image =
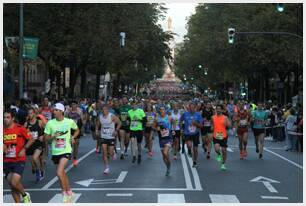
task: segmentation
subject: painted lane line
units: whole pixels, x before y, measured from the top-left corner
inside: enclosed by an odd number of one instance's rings
[[[170,191],[197,191],[196,189],[190,188],[191,189],[185,188],[71,188],[72,191],[126,191],[124,190],[131,191]],[[26,189],[26,191],[47,191],[62,191],[62,189],[60,188],[50,188],[46,189],[34,188],[36,189],[32,188],[30,189]],[[11,190],[7,189],[6,189],[2,191],[5,192],[11,192]]]
[[[186,158],[184,154],[180,156],[182,157],[181,158],[183,169],[184,175],[186,184],[186,188],[189,190],[192,190],[193,189],[190,176],[187,164]]]
[[[96,182],[94,183],[99,182],[104,182],[113,181],[117,181],[117,179],[107,179],[103,180],[93,180],[93,182]]]
[[[282,159],[286,161],[299,168],[302,170],[303,170],[303,166],[300,165],[282,156],[266,148],[264,148],[264,150],[270,153],[275,155],[276,156],[277,156]]]
[[[263,182],[264,186],[272,193],[278,193],[278,191],[272,186],[270,182],[264,181]]]
[[[268,149],[279,150],[285,150],[285,148],[283,147],[264,147]],[[235,145],[228,145],[229,147],[234,148],[239,148],[239,146]],[[247,148],[256,148],[256,146],[247,146]]]
[[[288,200],[289,198],[288,197],[278,196],[261,196],[262,199],[277,199]]]
[[[239,199],[235,196],[237,195],[231,195],[215,194],[209,194],[209,198],[210,197],[212,203],[240,203]]]
[[[122,171],[119,176],[117,180],[116,179],[116,183],[122,183],[125,178],[126,177],[128,172],[126,171]]]
[[[11,194],[7,194],[3,196],[3,203],[15,203],[15,202]]]
[[[52,199],[47,202],[49,203],[63,203],[63,195],[61,194],[56,194]],[[76,192],[73,197],[73,201],[71,202],[76,203],[79,198],[81,195],[80,193],[76,194]]]
[[[158,194],[158,201],[156,202],[161,203],[185,203],[185,199],[184,194]]]
[[[197,171],[196,168],[192,167],[193,162],[192,158],[187,156],[192,173],[195,185],[195,190],[202,191],[203,189],[201,185],[200,179]],[[187,145],[185,151],[188,151]],[[187,155],[186,153],[183,155]]]
[[[110,197],[114,196],[125,197],[130,197],[134,195],[131,193],[107,193],[106,196]]]
[[[51,187],[58,179],[57,175],[56,177],[55,177],[51,180],[43,187],[40,189],[47,189]],[[87,157],[94,152],[95,152],[96,149],[93,149],[79,159],[78,162],[79,163]],[[72,163],[70,166],[65,169],[65,171],[66,173],[70,171],[73,167]]]

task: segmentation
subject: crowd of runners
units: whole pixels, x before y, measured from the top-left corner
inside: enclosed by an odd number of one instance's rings
[[[71,190],[68,177],[64,170],[71,159],[74,167],[78,167],[78,150],[81,136],[90,135],[96,142],[96,154],[102,153],[103,159],[103,166],[102,172],[106,175],[112,172],[111,165],[113,161],[131,161],[131,164],[142,164],[143,156],[147,155],[153,159],[157,152],[161,152],[165,168],[165,176],[171,175],[171,162],[175,161],[180,157],[180,153],[187,153],[193,160],[193,167],[198,167],[199,161],[199,152],[203,151],[207,159],[211,159],[211,153],[216,152],[215,158],[220,164],[220,171],[226,171],[227,149],[228,136],[232,136],[239,139],[240,160],[246,159],[248,155],[248,137],[251,130],[255,137],[256,152],[259,159],[263,159],[263,148],[267,130],[272,122],[276,120],[277,115],[274,107],[269,108],[267,104],[257,102],[256,104],[244,101],[228,101],[211,100],[206,96],[188,101],[172,100],[167,101],[126,97],[115,99],[91,101],[85,98],[77,101],[50,101],[46,96],[39,105],[28,100],[22,100],[21,104],[12,103],[5,105],[3,120],[4,126],[3,144],[4,160],[4,175],[10,186],[15,203],[22,202],[27,203],[31,202],[30,194],[26,192],[21,181],[26,161],[26,155],[32,167],[33,177],[37,183],[44,179],[46,159],[50,157],[55,165],[57,175],[61,185],[64,203],[72,202],[74,194]],[[302,139],[297,135],[302,132],[302,118],[298,109],[287,105],[282,117],[287,141],[287,150],[295,150],[297,144],[302,144]],[[153,150],[153,141],[159,142],[160,151]],[[121,148],[117,152],[117,146]]]

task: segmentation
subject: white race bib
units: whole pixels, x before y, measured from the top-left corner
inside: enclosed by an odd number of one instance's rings
[[[31,131],[32,136],[33,140],[37,140],[38,138],[38,131]]]
[[[242,120],[240,120],[240,126],[247,126],[247,122],[248,123],[246,119]]]
[[[132,120],[131,123],[131,127],[137,127],[138,125],[138,121],[134,120]]]
[[[224,136],[223,133],[224,132],[217,132],[216,135],[216,139],[221,140],[222,140]]]
[[[162,129],[161,132],[161,137],[169,137],[169,129]]]
[[[196,126],[192,125],[191,124],[188,128],[189,132],[191,133],[195,133],[196,131]]]
[[[113,128],[107,127],[103,127],[102,130],[102,136],[106,135],[104,136],[110,136],[110,138],[113,134]]]
[[[206,127],[210,127],[211,125],[211,121],[205,120],[204,123],[205,128]]]
[[[10,145],[7,150],[6,158],[7,157],[8,158],[16,158],[16,145]]]
[[[66,146],[66,141],[65,140],[67,139],[63,138],[56,138],[55,147],[56,149],[60,149],[60,150],[65,148]]]

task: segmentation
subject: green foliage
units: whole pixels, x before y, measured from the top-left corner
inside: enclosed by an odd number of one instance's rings
[[[228,41],[227,31],[229,27],[235,28],[237,32],[256,32],[260,31],[265,32],[291,32],[302,36],[302,4],[286,4],[286,8],[283,13],[276,12],[274,4],[200,4],[196,9],[196,13],[189,18],[188,25],[188,32],[184,39],[183,44],[178,46],[178,50],[175,62],[176,72],[181,79],[184,73],[187,77],[193,76],[200,87],[207,86],[212,86],[218,83],[229,82],[238,82],[246,78],[256,71],[262,71],[264,68],[268,73],[290,71],[301,66],[302,44],[302,40],[291,36],[243,35],[235,35],[235,39],[234,44],[229,44]],[[204,75],[203,67],[209,67],[208,76]],[[199,71],[198,65],[202,64],[202,71]]]

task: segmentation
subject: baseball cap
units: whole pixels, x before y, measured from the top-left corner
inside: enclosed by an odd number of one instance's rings
[[[54,109],[60,110],[60,111],[64,112],[65,110],[65,108],[63,104],[61,103],[56,103],[54,107]]]

